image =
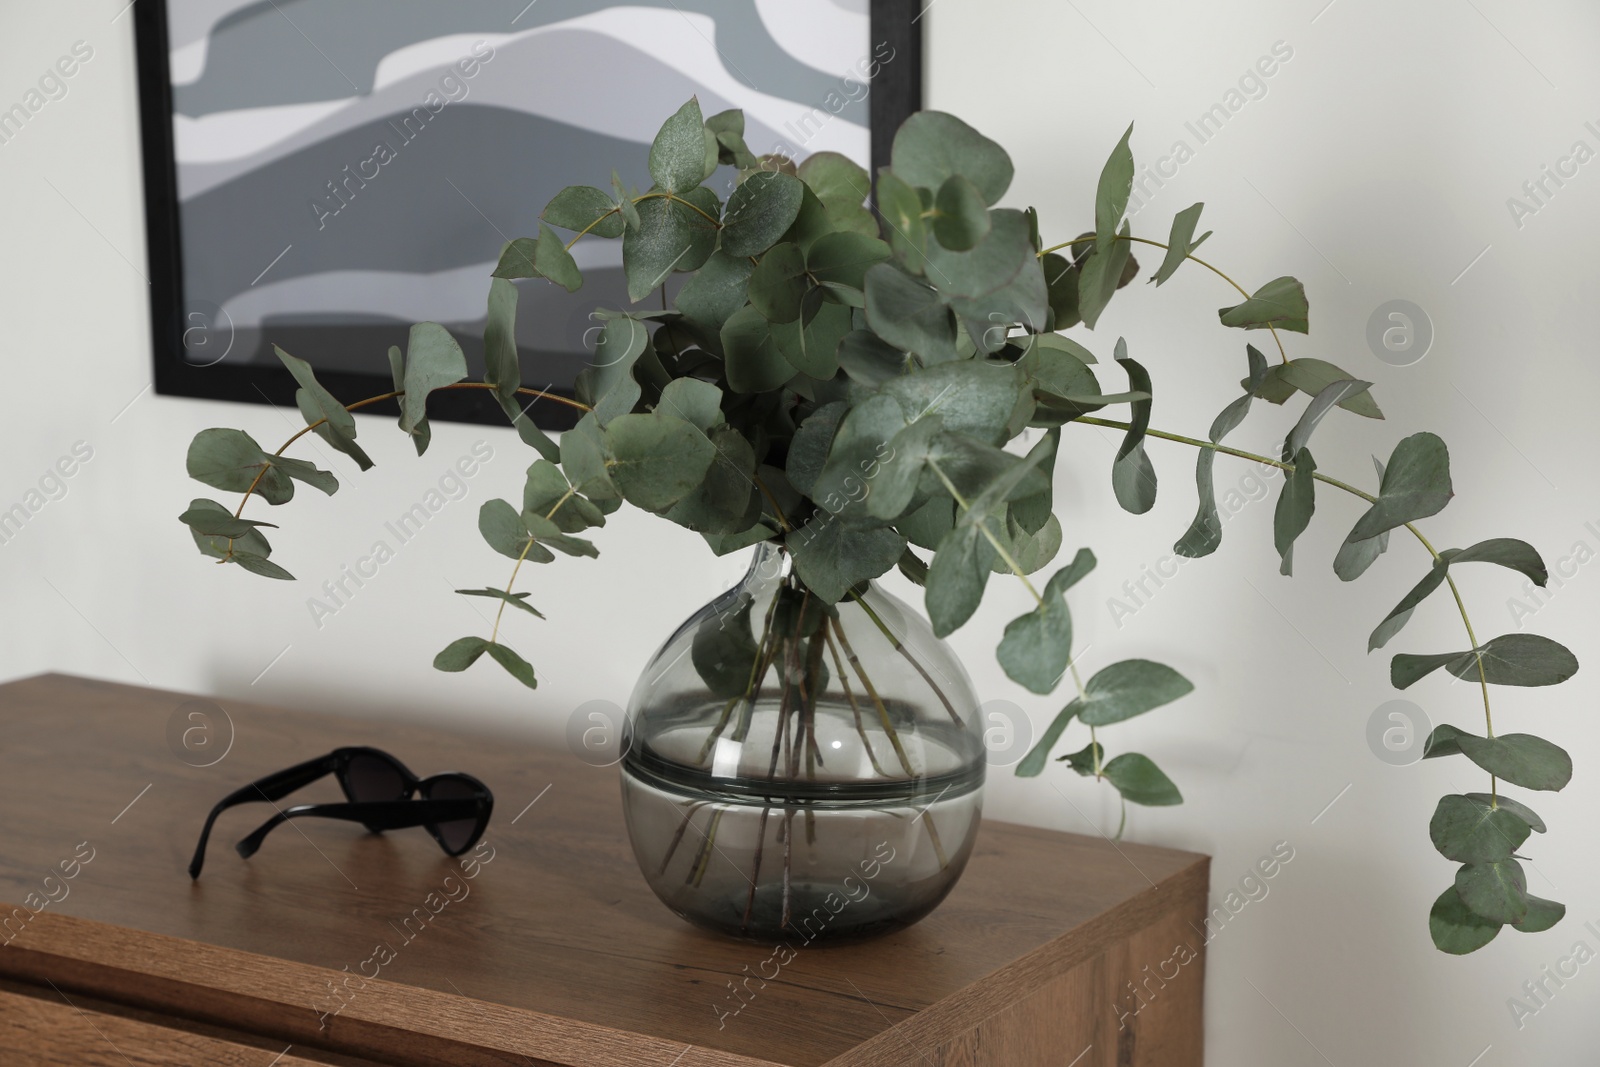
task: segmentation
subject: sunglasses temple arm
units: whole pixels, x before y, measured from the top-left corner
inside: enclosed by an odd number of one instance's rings
[[[221,800],[210,812],[202,829],[195,851],[188,869],[191,879],[197,879],[202,868],[209,835],[218,816],[227,809],[242,803],[265,800],[274,801],[334,771],[337,767],[337,751],[264,777],[238,789]]]
[[[433,823],[480,817],[484,807],[478,799],[409,800],[301,805],[285,809],[277,813],[236,845],[236,850],[241,857],[248,858],[256,852],[271,831],[291,818],[318,817],[360,822],[377,831],[407,828]]]

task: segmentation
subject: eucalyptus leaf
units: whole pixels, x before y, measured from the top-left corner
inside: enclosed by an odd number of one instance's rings
[[[1126,753],[1113,758],[1103,766],[1102,773],[1127,801],[1147,806],[1170,806],[1182,803],[1182,795],[1174,783],[1149,758],[1137,753]]]
[[[981,601],[996,553],[992,545],[975,524],[962,523],[957,525],[941,539],[930,565],[925,597],[927,613],[936,636],[943,637],[953,632],[969,619]]]
[[[726,208],[720,242],[721,250],[729,256],[759,256],[780,240],[798,216],[806,186],[798,179],[782,172],[762,171],[747,178],[730,196]]]
[[[1026,777],[1037,776],[1044,768],[1051,750],[1076,714],[1079,706],[1078,701],[1074,700],[1057,713],[1041,735],[1039,740],[1017,765],[1014,772],[1017,776]]]
[[[426,398],[435,389],[462,381],[467,375],[466,360],[460,346],[443,326],[436,323],[421,323],[411,326],[404,366],[404,396],[402,400],[401,428],[408,433],[417,433],[419,424],[426,418]]]
[[[1114,458],[1112,470],[1112,484],[1117,501],[1124,510],[1134,514],[1142,514],[1150,510],[1156,500],[1157,480],[1153,464],[1144,450],[1145,433],[1149,424],[1152,402],[1148,397],[1151,387],[1150,376],[1143,366],[1127,356],[1125,342],[1119,338],[1117,345],[1117,360],[1127,373],[1131,389],[1146,393],[1147,399],[1133,402],[1129,428]]]
[[[484,649],[492,659],[505,669],[511,676],[530,689],[537,689],[537,682],[533,668],[524,658],[507,646],[497,643],[490,643]]]
[[[941,299],[939,293],[890,263],[880,263],[869,268],[863,276],[867,323],[880,338],[899,349],[916,354],[927,364],[945,363],[956,359],[956,326],[951,311]]]
[[[1528,911],[1525,874],[1517,861],[1509,858],[1467,864],[1457,871],[1455,886],[1462,903],[1480,917],[1503,924],[1515,924],[1523,921]]]
[[[1072,625],[1069,609],[1059,593],[1047,589],[1037,608],[1014,619],[1007,625],[997,650],[997,659],[1010,679],[1034,693],[1047,694],[1051,692],[1067,669],[1071,657]]]
[[[1443,509],[1453,495],[1447,446],[1436,435],[1424,432],[1405,437],[1396,447],[1385,468],[1378,499],[1358,521],[1346,541],[1361,541],[1413,521],[1436,514]]]
[[[519,593],[510,593],[505,590],[491,587],[486,587],[479,589],[458,589],[454,591],[461,595],[498,599],[504,603],[542,619],[545,617],[526,600],[531,595],[525,592]]]
[[[935,111],[921,111],[908,118],[897,131],[891,148],[891,169],[895,175],[911,185],[936,190],[952,175],[961,175],[970,181],[987,204],[994,205],[1009,188],[1014,172],[1012,162],[1003,148],[955,116]]]
[[[1519,733],[1498,735],[1492,738],[1480,737],[1447,725],[1436,728],[1426,741],[1423,759],[1461,754],[1487,772],[1512,784],[1535,790],[1559,791],[1571,780],[1572,766],[1570,756],[1558,746],[1534,735]]]
[[[1287,472],[1274,514],[1274,544],[1281,557],[1280,574],[1291,575],[1294,543],[1309,525],[1315,506],[1315,462],[1309,450],[1302,448],[1294,457],[1293,468]]]
[[[1119,234],[1120,238],[1103,251],[1097,247],[1079,266],[1078,313],[1085,327],[1093,329],[1120,283],[1131,256],[1130,227],[1125,221]]]
[[[1210,235],[1210,230],[1197,239],[1193,238],[1204,203],[1197,203],[1178,213],[1174,218],[1164,261],[1151,279],[1158,287],[1165,282]]]
[[[1113,235],[1123,220],[1131,192],[1134,175],[1134,161],[1129,146],[1133,127],[1131,123],[1103,167],[1098,183],[1095,204],[1096,252],[1102,255],[1109,251],[1113,243]]]
[[[858,526],[821,513],[784,538],[794,560],[795,570],[808,589],[830,604],[838,602],[859,582],[878,577],[895,567],[907,545],[905,538],[890,528]]]
[[[1526,893],[1525,897],[1528,907],[1525,919],[1513,925],[1519,932],[1528,933],[1542,932],[1555,926],[1566,915],[1566,905],[1537,897]]]
[[[230,562],[237,564],[246,570],[261,576],[281,580],[294,580],[294,576],[290,572],[263,556],[237,548],[228,557]]]
[[[859,290],[863,289],[866,271],[875,264],[889,259],[892,254],[888,245],[879,239],[851,232],[834,232],[819,238],[806,253],[806,268],[818,281],[840,283]]]
[[[1308,302],[1302,285],[1298,280],[1286,276],[1275,279],[1258,289],[1244,303],[1219,310],[1219,317],[1223,326],[1247,329],[1275,328],[1304,334],[1309,332],[1308,321]]]
[[[989,212],[982,194],[971,181],[959,174],[953,174],[940,185],[936,194],[933,233],[935,238],[944,249],[957,252],[970,250],[989,233],[991,224]]]
[[[608,463],[610,474],[625,499],[644,510],[662,514],[702,482],[715,457],[715,449],[705,433],[691,423],[657,413],[636,413],[619,416],[605,428],[605,438],[611,458]]]
[[[1474,799],[1469,795],[1451,795],[1441,798],[1430,824],[1430,836],[1436,848],[1445,858],[1464,863],[1480,863],[1510,858],[1532,832],[1528,823],[1511,810]]]
[[[723,699],[733,699],[749,691],[756,670],[759,651],[750,623],[751,599],[741,597],[736,608],[729,607],[705,618],[696,629],[691,645],[691,658],[697,673],[712,694]]]
[[[1126,720],[1176,700],[1192,691],[1194,685],[1171,667],[1145,659],[1130,659],[1115,663],[1099,671],[1085,683],[1079,717],[1086,725],[1101,726]]]
[[[651,177],[659,187],[681,194],[699,186],[705,175],[706,148],[703,117],[697,98],[692,98],[660,128],[649,151],[648,163]]]
[[[1285,440],[1281,458],[1287,463],[1302,449],[1306,447],[1313,432],[1325,416],[1335,405],[1343,403],[1353,396],[1365,393],[1373,383],[1351,379],[1346,379],[1331,383],[1316,394]]]
[[[1498,934],[1503,924],[1478,916],[1462,902],[1453,884],[1436,900],[1430,912],[1429,927],[1433,942],[1440,951],[1456,955],[1465,955],[1485,946]]]
[[[540,217],[552,225],[565,229],[612,239],[623,236],[624,224],[616,203],[601,189],[585,186],[569,186],[560,191],[546,206]]]
[[[729,388],[737,393],[761,393],[776,389],[793,378],[798,370],[786,359],[774,333],[774,327],[755,307],[746,306],[732,315],[722,327],[721,339]]]
[[[1200,448],[1196,460],[1196,477],[1198,501],[1197,513],[1189,528],[1173,547],[1176,554],[1192,558],[1204,557],[1216,551],[1221,541],[1221,520],[1215,503],[1214,480],[1215,449]],[[1267,371],[1266,358],[1253,346],[1247,346],[1249,375],[1244,384],[1245,393],[1233,401],[1218,414],[1210,427],[1209,440],[1215,445],[1245,420],[1257,390]],[[1198,204],[1193,210],[1198,215]]]

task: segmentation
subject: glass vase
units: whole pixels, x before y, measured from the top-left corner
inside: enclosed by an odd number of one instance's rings
[[[960,877],[978,832],[986,760],[978,705],[960,661],[914,609],[869,582],[830,607],[806,589],[780,546],[762,543],[741,583],[697,612],[668,639],[642,674],[629,703],[629,743],[621,765],[624,812],[636,859],[656,895],[689,922],[732,936],[793,945],[882,934],[913,924],[937,906]]]

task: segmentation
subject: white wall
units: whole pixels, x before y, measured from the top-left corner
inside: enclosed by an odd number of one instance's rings
[[[1600,13],[1574,0],[1528,8],[1500,0],[1390,4],[1359,0],[1216,4],[942,0],[928,13],[930,105],[958,112],[1012,149],[1019,175],[1009,201],[1040,206],[1047,233],[1062,240],[1090,227],[1097,168],[1131,118],[1139,160],[1152,162],[1252,66],[1282,40],[1294,54],[1135,219],[1136,232],[1162,239],[1172,213],[1202,198],[1213,237],[1203,254],[1251,287],[1284,272],[1302,277],[1311,293],[1314,334],[1290,344],[1372,380],[1390,421],[1377,425],[1337,413],[1318,434],[1320,466],[1370,485],[1368,456],[1425,427],[1450,441],[1458,499],[1427,527],[1441,547],[1503,534],[1533,540],[1553,564],[1580,543],[1600,549],[1600,482],[1594,472],[1593,238],[1600,220],[1600,161],[1587,165],[1519,228],[1505,202],[1580,139],[1600,149],[1600,78],[1593,63]],[[7,106],[79,39],[95,56],[0,155],[6,242],[0,260],[0,350],[7,401],[0,425],[0,509],[21,500],[49,466],[83,440],[94,455],[0,553],[0,678],[53,670],[356,713],[509,724],[531,742],[558,744],[569,711],[589,698],[624,700],[639,666],[673,625],[736,574],[685,533],[624,513],[597,537],[603,558],[539,569],[528,586],[551,622],[512,622],[546,681],[530,695],[489,669],[440,676],[427,661],[447,640],[483,627],[478,606],[448,590],[503,579],[502,561],[477,541],[473,512],[490,495],[514,495],[528,457],[509,432],[442,424],[422,461],[377,417],[360,422],[378,467],[328,500],[308,494],[277,514],[276,557],[304,579],[299,588],[206,568],[174,517],[198,489],[181,474],[185,445],[198,428],[235,424],[276,442],[292,428],[287,413],[151,395],[131,29],[120,0],[27,6],[7,0],[0,15],[0,105]],[[1166,660],[1197,682],[1193,697],[1102,736],[1113,752],[1137,745],[1169,769],[1188,798],[1183,808],[1132,810],[1129,838],[1211,852],[1218,899],[1280,840],[1296,857],[1212,942],[1208,980],[1209,1058],[1216,1064],[1563,1064],[1592,1061],[1600,971],[1588,966],[1519,1030],[1506,1002],[1581,939],[1600,949],[1596,862],[1582,852],[1596,797],[1592,621],[1600,565],[1583,566],[1525,626],[1562,639],[1590,664],[1576,682],[1555,690],[1496,691],[1499,731],[1535,729],[1574,750],[1580,771],[1564,794],[1533,798],[1553,834],[1528,843],[1531,891],[1568,902],[1569,919],[1543,936],[1509,933],[1465,960],[1439,956],[1428,943],[1426,910],[1453,870],[1430,850],[1426,825],[1438,794],[1484,788],[1459,760],[1394,769],[1369,752],[1365,725],[1388,691],[1385,654],[1364,655],[1365,634],[1424,569],[1424,554],[1401,540],[1360,584],[1338,583],[1327,563],[1357,509],[1325,492],[1293,581],[1276,575],[1269,502],[1251,503],[1230,521],[1218,556],[1188,564],[1134,615],[1114,623],[1107,601],[1165,555],[1193,513],[1192,454],[1180,445],[1151,444],[1164,483],[1160,504],[1142,519],[1115,510],[1107,482],[1114,437],[1080,427],[1058,478],[1070,547],[1093,545],[1101,567],[1073,596],[1088,671],[1129,655]],[[1236,390],[1242,344],[1212,318],[1232,297],[1223,283],[1190,265],[1168,287],[1124,292],[1090,343],[1103,351],[1120,332],[1157,379],[1156,426],[1198,434]],[[319,630],[304,601],[480,439],[496,454],[471,487]],[[1108,791],[1052,768],[1044,780],[994,776],[991,814],[1088,834],[1116,826]],[[1002,582],[957,642],[985,696],[1018,701],[1041,728],[1059,703],[1025,695],[994,667],[992,644],[1025,595]],[[1380,363],[1363,341],[1368,314],[1394,297],[1422,305],[1438,332],[1430,355],[1409,368]],[[1517,629],[1507,604],[1518,583],[1482,567],[1463,579],[1482,636]],[[1475,691],[1436,677],[1409,694],[1437,721],[1481,728]],[[1390,650],[1460,648],[1459,622],[1436,597]],[[1235,443],[1271,453],[1291,414],[1259,408]],[[1238,486],[1245,468],[1222,462],[1218,489]]]

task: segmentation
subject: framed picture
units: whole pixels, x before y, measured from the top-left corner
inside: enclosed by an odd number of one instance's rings
[[[479,371],[489,277],[505,241],[537,233],[537,215],[566,184],[608,185],[614,167],[626,183],[648,188],[647,155],[655,130],[693,94],[706,114],[743,108],[751,150],[803,157],[824,150],[841,152],[873,170],[887,163],[893,131],[921,103],[920,3],[904,0],[457,0],[137,0],[134,7],[140,86],[157,392],[293,406],[294,382],[272,354],[273,344],[309,362],[334,394],[354,399],[392,389],[385,354],[419,320],[447,325]],[[627,307],[619,242],[593,241],[575,248],[587,282],[575,295],[541,280],[522,283],[517,338],[524,382],[567,392],[589,357],[583,341],[594,307]],[[429,400],[433,418],[502,422],[504,417],[484,393],[454,390]],[[545,403],[530,412],[543,427],[564,429],[570,409]]]

